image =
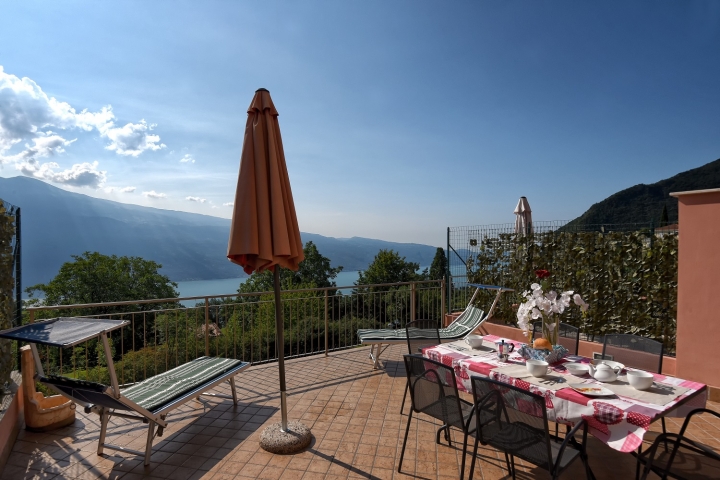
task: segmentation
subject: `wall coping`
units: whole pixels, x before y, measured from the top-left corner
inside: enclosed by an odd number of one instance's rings
[[[698,190],[679,192],[673,192],[669,194],[672,197],[677,197],[687,195],[701,194],[714,193],[720,193],[720,188],[715,188],[713,189],[708,189]]]

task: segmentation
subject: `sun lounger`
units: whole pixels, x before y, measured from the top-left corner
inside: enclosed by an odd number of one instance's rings
[[[491,316],[502,293],[508,291],[515,291],[508,288],[496,286],[476,284],[468,284],[476,289],[465,310],[447,327],[439,329],[440,336],[442,343],[448,343],[463,338],[474,331],[486,320]],[[360,329],[357,333],[361,344],[371,346],[369,357],[373,360],[373,368],[377,369],[380,364],[380,356],[388,346],[407,343],[405,328],[401,329]],[[483,316],[484,311],[472,305],[478,293],[482,289],[497,290],[497,294],[487,315]]]
[[[145,465],[149,465],[152,451],[152,442],[155,436],[161,436],[167,425],[166,417],[169,412],[189,401],[203,395],[230,398],[237,404],[237,394],[233,376],[248,367],[249,363],[238,360],[213,357],[201,357],[121,390],[118,384],[110,349],[107,333],[129,323],[121,320],[102,320],[75,318],[57,318],[0,332],[0,337],[30,342],[38,373],[37,379],[68,398],[85,407],[87,413],[94,412],[99,415],[101,426],[98,443],[98,455],[102,454],[104,448],[127,452],[143,456]],[[111,385],[54,375],[45,376],[35,343],[59,347],[70,347],[99,336],[105,351]],[[148,423],[148,432],[145,453],[105,442],[109,419],[114,416]],[[230,383],[232,397],[207,392],[226,380]]]

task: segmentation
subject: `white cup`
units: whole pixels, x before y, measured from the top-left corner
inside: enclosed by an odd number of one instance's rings
[[[550,373],[549,365],[546,361],[538,360],[531,359],[526,361],[526,367],[529,372],[535,377],[542,377]]]
[[[480,348],[483,344],[483,336],[474,334],[470,334],[465,337],[465,343],[467,343],[471,348],[475,349]]]

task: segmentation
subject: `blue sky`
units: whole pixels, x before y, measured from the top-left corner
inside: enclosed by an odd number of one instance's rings
[[[0,176],[31,175],[65,189],[122,202],[229,217],[235,189],[247,107],[257,87],[269,88],[278,111],[300,230],[336,237],[359,236],[443,246],[447,226],[513,222],[516,199],[527,195],[536,220],[570,220],[612,193],[639,183],[651,183],[720,158],[720,2],[435,1],[291,2],[70,2],[25,2],[0,3]]]

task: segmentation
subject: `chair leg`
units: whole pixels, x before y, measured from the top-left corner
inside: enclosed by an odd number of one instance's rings
[[[661,417],[662,432],[663,434],[667,433],[666,430],[666,428],[665,417]],[[666,439],[663,443],[664,443],[664,448],[666,453],[668,453],[668,443]]]
[[[406,383],[406,387],[404,392],[403,399],[401,404],[401,408],[400,412],[401,416],[403,413],[404,406],[406,399],[407,393],[409,389],[409,385]]]
[[[474,473],[475,464],[476,460],[477,453],[479,441],[478,437],[476,432],[476,434],[475,443],[472,456],[470,468],[469,480],[472,480]]]
[[[510,464],[512,468],[512,476],[513,480],[516,480],[516,471],[514,461],[514,456],[512,455],[510,455]]]
[[[234,377],[230,377],[229,382],[231,387],[231,391],[234,405],[238,406],[238,402],[236,388],[234,380]]]
[[[146,443],[144,465],[147,466],[150,464],[150,459],[152,451],[152,442],[154,434],[155,426],[155,422],[148,420],[148,435]]]
[[[464,476],[464,471],[466,460],[466,454],[467,446],[468,434],[466,431],[464,434],[463,449],[461,465],[460,478],[460,480],[463,480]]]
[[[639,480],[640,474],[640,463],[639,460],[636,464],[636,469],[635,480]],[[642,452],[642,444],[638,447],[637,454],[638,458],[639,458]]]
[[[401,472],[401,468],[404,456],[404,452],[406,447],[407,438],[409,433],[410,424],[412,417],[412,408],[409,413],[407,425],[405,435],[401,452],[400,461],[399,460],[398,470],[399,474]]]
[[[101,425],[98,443],[97,455],[102,455],[105,441],[106,437],[107,428],[109,417],[107,410],[103,407],[100,413],[100,421]]]

